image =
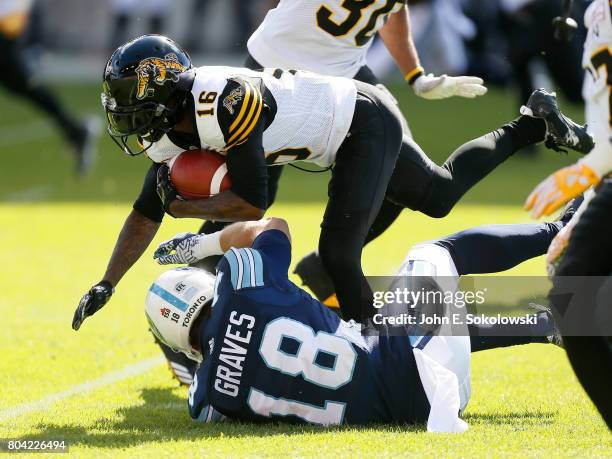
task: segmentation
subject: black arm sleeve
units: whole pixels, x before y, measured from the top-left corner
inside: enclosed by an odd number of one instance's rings
[[[263,145],[263,135],[268,117],[274,115],[270,109],[270,103],[264,98],[265,88],[260,79],[231,78],[219,98],[217,109],[219,124],[224,136],[228,172],[232,182],[231,191],[255,207],[265,210],[268,206],[267,188],[268,184],[268,176]]]
[[[268,175],[264,152],[262,144],[262,139],[265,123],[262,117],[249,136],[247,141],[231,149],[226,156],[226,161],[228,169],[228,173],[232,181],[232,191],[253,206],[265,210],[268,206]]]
[[[156,190],[157,184],[157,172],[161,164],[153,163],[147,172],[140,194],[132,207],[141,214],[151,220],[157,222],[161,222],[164,215],[164,208]]]

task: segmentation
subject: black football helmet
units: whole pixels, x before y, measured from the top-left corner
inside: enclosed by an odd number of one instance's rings
[[[133,156],[146,151],[143,140],[151,145],[174,127],[177,121],[177,114],[185,102],[192,78],[189,77],[192,64],[190,57],[182,48],[169,38],[159,35],[143,35],[121,46],[113,53],[106,65],[103,77],[103,90],[101,97],[108,121],[108,132],[116,144],[126,153]],[[140,151],[133,151],[127,143],[129,136],[138,136]]]

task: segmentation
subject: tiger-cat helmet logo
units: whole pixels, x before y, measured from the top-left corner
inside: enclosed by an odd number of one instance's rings
[[[179,62],[176,54],[170,53],[163,58],[153,57],[147,58],[141,61],[136,69],[136,73],[138,78],[138,84],[136,98],[141,100],[148,96],[152,96],[154,92],[154,88],[149,87],[152,81],[161,86],[169,79],[175,83],[178,82],[180,74],[187,69]]]

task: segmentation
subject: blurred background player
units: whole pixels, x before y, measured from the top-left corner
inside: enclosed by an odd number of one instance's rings
[[[563,315],[564,309],[562,298],[554,293],[562,290],[565,276],[600,276],[602,289],[604,280],[612,274],[612,181],[608,176],[612,171],[612,2],[608,0],[595,0],[589,7],[585,15],[585,23],[589,31],[584,45],[583,66],[587,71],[584,88],[584,94],[588,126],[595,139],[595,146],[592,152],[582,158],[576,164],[557,171],[537,186],[525,202],[533,217],[551,214],[569,200],[595,186],[595,192],[591,193],[566,230],[559,234],[549,250],[548,262],[551,266],[550,272],[554,276],[554,287],[549,296],[557,314]],[[609,391],[612,378],[612,339],[601,314],[612,307],[612,301],[609,295],[598,296],[595,288],[591,300],[583,303],[585,320],[590,322],[595,330],[599,330],[600,336],[576,336],[569,330],[561,329],[570,361],[581,383],[600,411],[608,426],[612,429],[612,398]]]
[[[125,42],[131,37],[130,30],[131,22],[142,20],[143,17],[147,19],[148,23],[146,27],[149,33],[162,34],[165,26],[169,11],[172,6],[172,2],[168,0],[112,0],[111,5],[113,17],[113,24],[111,36],[110,48],[115,49]]]
[[[13,94],[27,99],[50,116],[60,129],[75,157],[76,165],[75,170],[78,175],[84,175],[92,167],[95,156],[99,126],[94,118],[80,123],[40,81],[38,73],[32,69],[24,51],[22,44],[27,28],[29,16],[32,4],[31,0],[3,0],[0,4],[0,53],[4,60],[3,69],[0,73],[0,84]]]

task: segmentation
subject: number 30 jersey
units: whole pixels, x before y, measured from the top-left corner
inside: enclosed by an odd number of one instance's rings
[[[381,29],[390,14],[397,12],[404,6],[406,0],[280,0],[277,7],[269,11],[260,26],[251,36],[247,45],[250,54],[264,67],[277,67],[307,70],[324,74],[353,78],[357,72],[366,62],[366,55],[375,33]]]
[[[265,119],[266,123],[261,142],[268,165],[282,164],[301,160],[315,163],[325,167],[334,162],[337,151],[347,135],[354,114],[357,90],[354,81],[350,79],[318,75],[308,72],[273,69],[257,72],[244,68],[210,66],[197,68],[191,90],[194,102],[194,117],[200,145],[195,147],[210,149],[224,154],[248,141],[250,136],[259,131],[256,126]],[[147,150],[147,155],[155,162],[168,161],[186,149],[174,144],[166,134]]]
[[[229,250],[220,262],[211,315],[201,331],[201,342],[207,353],[190,389],[189,403],[192,418],[207,422],[217,420],[222,416],[238,420],[251,421],[280,420],[327,425],[378,422],[425,422],[429,413],[429,405],[417,371],[414,355],[408,337],[362,337],[359,325],[345,322],[287,279],[287,271],[290,261],[290,244],[283,232],[272,230],[260,235],[251,248]]]

